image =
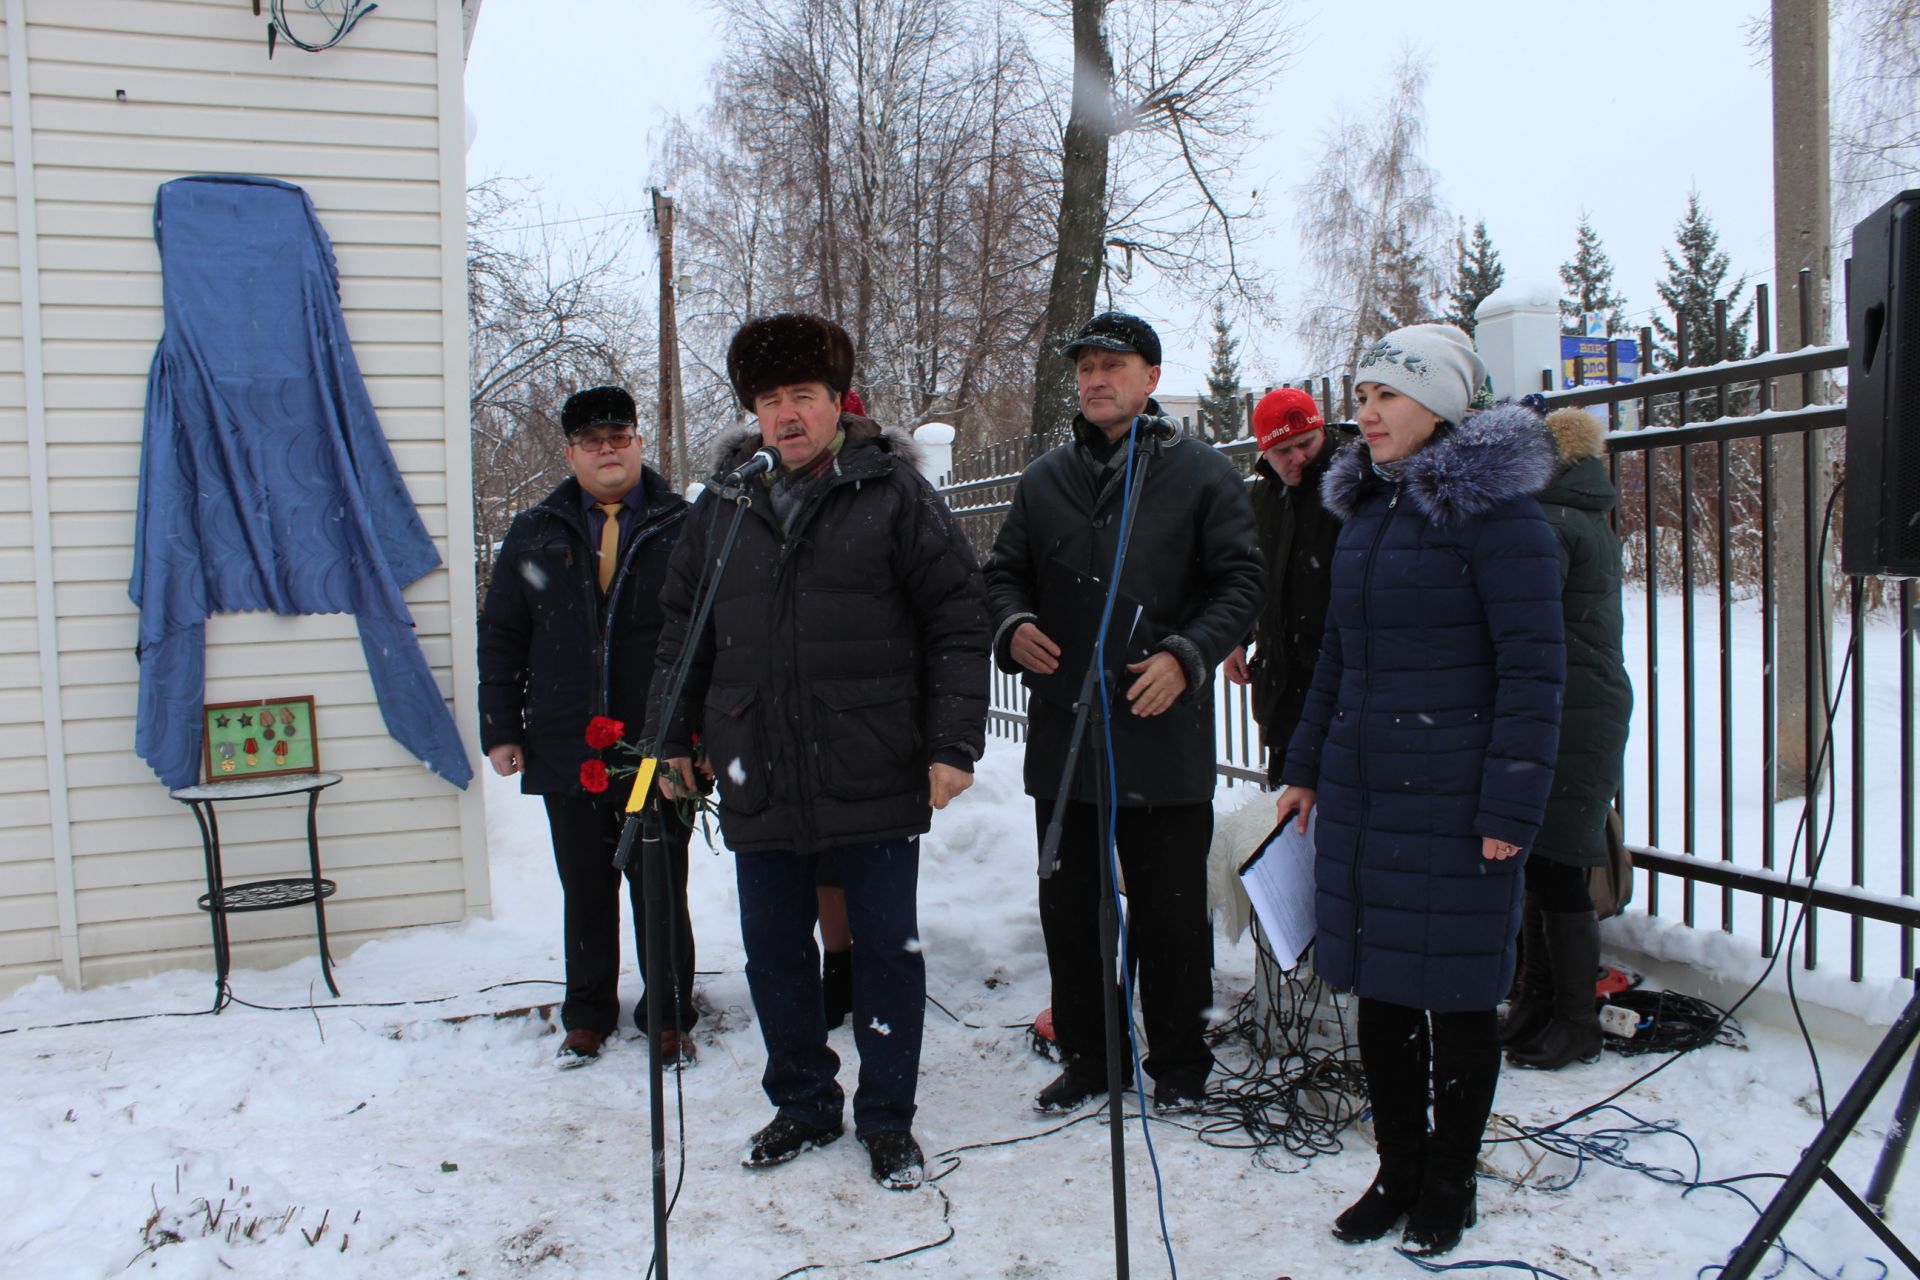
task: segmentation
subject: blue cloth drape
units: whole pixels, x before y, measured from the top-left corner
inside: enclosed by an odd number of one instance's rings
[[[354,613],[372,679],[389,733],[443,778],[464,788],[473,774],[450,713],[420,646],[401,589],[440,564],[378,423],[346,334],[332,247],[304,190],[266,178],[221,175],[181,178],[158,188],[154,231],[162,260],[165,329],[150,370],[130,596],[140,610],[136,748],[169,787],[194,783],[201,759],[205,619],[213,612]]]

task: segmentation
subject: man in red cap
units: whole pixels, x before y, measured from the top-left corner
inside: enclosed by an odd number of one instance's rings
[[[1254,710],[1268,754],[1268,785],[1279,787],[1279,767],[1306,696],[1318,656],[1330,588],[1330,571],[1340,521],[1321,504],[1320,482],[1335,451],[1353,437],[1341,427],[1328,428],[1310,393],[1283,387],[1268,393],[1255,408],[1252,424],[1260,452],[1253,500],[1267,575],[1266,601],[1254,624],[1251,661],[1245,644],[1232,650],[1224,664],[1225,675],[1236,684],[1252,685]]]

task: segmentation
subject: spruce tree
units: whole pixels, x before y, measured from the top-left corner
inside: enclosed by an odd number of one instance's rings
[[[1377,281],[1371,314],[1362,317],[1361,337],[1370,341],[1398,328],[1434,321],[1441,286],[1439,272],[1405,227],[1394,225],[1380,236],[1376,254]]]
[[[1584,317],[1588,312],[1602,316],[1605,336],[1613,337],[1625,332],[1627,327],[1622,312],[1627,300],[1615,291],[1613,267],[1588,216],[1583,212],[1579,225],[1574,258],[1558,270],[1565,292],[1560,304],[1563,333],[1573,336],[1584,336]]]
[[[1505,272],[1497,250],[1493,248],[1483,219],[1476,222],[1470,243],[1462,220],[1455,242],[1456,258],[1453,281],[1448,300],[1449,308],[1443,319],[1459,327],[1471,337],[1475,328],[1474,314],[1479,304],[1502,285]]]
[[[1719,247],[1718,236],[1696,193],[1690,194],[1687,213],[1676,229],[1676,250],[1666,251],[1667,279],[1656,286],[1667,316],[1656,310],[1653,324],[1662,369],[1675,367],[1678,325],[1684,323],[1688,338],[1687,366],[1704,366],[1715,362],[1713,319],[1715,300],[1725,297],[1729,303],[1726,348],[1719,358],[1740,359],[1747,355],[1747,333],[1753,317],[1754,302],[1750,296],[1744,306],[1737,305],[1747,280],[1742,276],[1725,287],[1732,261]]]
[[[1216,299],[1213,317],[1214,335],[1211,346],[1211,363],[1207,376],[1207,390],[1199,399],[1199,425],[1204,438],[1222,441],[1238,438],[1242,426],[1243,408],[1239,387],[1240,377],[1236,354],[1239,341],[1232,336],[1224,302]]]

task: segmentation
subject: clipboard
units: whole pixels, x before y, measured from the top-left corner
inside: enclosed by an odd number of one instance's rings
[[[1240,866],[1240,878],[1279,967],[1284,971],[1294,968],[1313,940],[1316,926],[1314,870],[1315,854],[1314,843],[1318,816],[1317,810],[1309,815],[1308,831],[1301,835],[1292,816],[1272,831],[1258,849]]]
[[[1038,628],[1061,649],[1056,671],[1046,675],[1026,672],[1027,687],[1036,695],[1061,707],[1071,707],[1080,692],[1080,683],[1095,650],[1099,621],[1106,600],[1107,584],[1099,578],[1086,575],[1055,558],[1042,565],[1039,583]],[[1106,679],[1121,684],[1127,664],[1143,661],[1151,652],[1149,645],[1156,639],[1141,604],[1122,591],[1116,598],[1106,637]]]

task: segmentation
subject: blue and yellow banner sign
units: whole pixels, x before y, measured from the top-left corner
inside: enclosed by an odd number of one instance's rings
[[[1561,384],[1564,389],[1576,386],[1575,361],[1579,361],[1580,383],[1586,385],[1603,384],[1608,381],[1608,339],[1600,337],[1561,336]],[[1625,384],[1636,381],[1639,370],[1639,347],[1636,339],[1621,338],[1611,340],[1618,353],[1618,381]]]

